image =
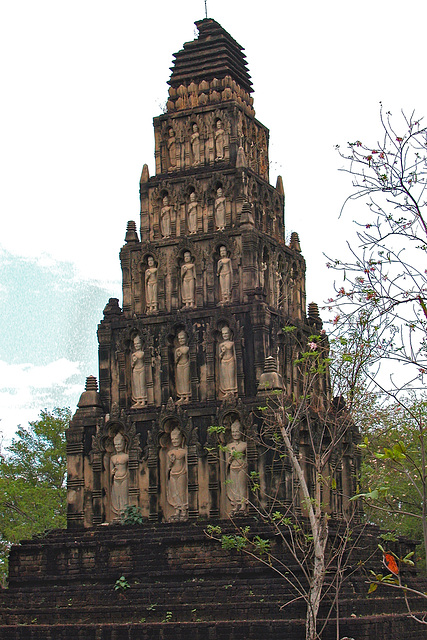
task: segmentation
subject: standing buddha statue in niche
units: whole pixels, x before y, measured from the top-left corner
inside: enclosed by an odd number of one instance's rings
[[[220,305],[231,302],[232,284],[232,266],[231,259],[227,255],[227,249],[223,244],[220,248],[220,258],[217,264],[217,274],[219,278]]]
[[[116,520],[128,504],[129,483],[128,480],[128,468],[129,456],[125,451],[125,440],[123,435],[119,432],[115,436],[113,441],[115,452],[110,458],[111,488],[111,510]]]
[[[266,262],[262,261],[260,265],[259,272],[259,282],[260,288],[264,290],[265,286],[265,274],[266,272],[268,267]]]
[[[175,359],[175,376],[176,392],[178,399],[177,404],[188,403],[191,397],[190,374],[190,368],[189,347],[187,343],[187,335],[185,331],[181,330],[177,335],[178,345],[174,352]]]
[[[217,120],[216,126],[215,137],[216,158],[214,159],[217,161],[223,160],[224,158],[225,132],[221,120]]]
[[[136,336],[134,339],[134,347],[135,349],[131,356],[132,380],[132,399],[134,403],[131,408],[135,409],[145,406],[147,399],[147,393],[145,375],[145,370],[144,353],[140,337]]]
[[[169,164],[170,162],[169,170],[172,170],[176,168],[176,141],[174,129],[170,128],[169,131],[169,137],[167,141],[167,145],[169,158]]]
[[[232,508],[230,515],[243,514],[246,512],[247,502],[247,444],[242,438],[241,424],[239,420],[235,420],[231,426],[231,441],[226,447],[226,473],[227,487],[226,492]]]
[[[192,127],[193,132],[191,136],[191,146],[193,157],[193,166],[198,166],[200,163],[200,137],[198,129],[198,126],[195,122]]]
[[[220,342],[218,355],[219,357],[219,387],[220,397],[224,398],[224,397],[237,394],[237,380],[236,363],[235,346],[229,326],[224,326],[221,330],[222,342]]]
[[[283,272],[283,268],[281,264],[276,272],[276,304],[278,308],[283,306],[285,301],[284,286],[284,280],[282,270]]]
[[[172,447],[167,453],[168,465],[167,492],[167,502],[175,509],[175,513],[170,517],[170,521],[186,520],[188,512],[188,484],[187,461],[187,448],[183,443],[183,436],[179,428],[176,427],[171,433],[171,441]]]
[[[217,190],[217,196],[215,200],[214,208],[215,212],[215,221],[216,229],[222,231],[225,229],[226,223],[226,200],[224,196],[223,197],[223,192],[221,186]]]
[[[195,306],[195,280],[196,276],[195,271],[195,266],[191,259],[191,255],[189,251],[184,251],[184,262],[181,268],[181,295],[184,308],[191,308]]]
[[[195,234],[197,231],[197,220],[198,204],[195,193],[191,191],[190,196],[190,201],[188,207],[187,227],[190,234]]]
[[[157,287],[157,268],[155,265],[154,259],[152,256],[148,256],[147,263],[148,267],[145,271],[145,286],[146,308],[146,313],[154,313],[158,310]]]
[[[171,235],[171,214],[172,208],[169,204],[169,200],[167,195],[165,195],[162,202],[163,206],[162,206],[160,214],[160,227],[161,233],[163,238],[169,238]]]

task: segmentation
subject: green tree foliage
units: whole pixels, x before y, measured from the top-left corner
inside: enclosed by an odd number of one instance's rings
[[[359,421],[362,431],[362,448],[364,452],[361,481],[365,512],[369,520],[390,531],[422,542],[424,538],[425,508],[427,472],[425,453],[427,442],[427,432],[425,426],[427,418],[427,400],[415,399],[403,407],[398,402],[390,402],[386,406],[372,400],[369,406],[369,411],[359,410]],[[425,547],[421,544],[420,553],[422,560],[421,564],[425,567]]]
[[[345,203],[356,201],[366,206],[357,210],[356,237],[348,243],[349,257],[330,260],[328,266],[342,273],[343,280],[336,287],[336,297],[329,300],[329,308],[337,313],[332,323],[338,339],[333,347],[340,356],[340,367],[346,374],[350,389],[347,393],[365,432],[362,488],[369,518],[384,526],[423,539],[424,553],[427,549],[427,477],[425,443],[425,399],[423,394],[427,372],[427,274],[426,263],[427,241],[427,130],[414,114],[396,119],[381,109],[380,114],[382,132],[380,141],[373,143],[359,140],[349,143],[344,151],[338,150],[345,164],[342,170],[351,174],[353,189]],[[374,395],[367,396],[360,392],[367,390]]]
[[[64,527],[66,522],[66,490],[65,485],[66,461],[65,431],[71,416],[70,409],[56,408],[51,412],[41,411],[39,420],[29,423],[28,427],[19,426],[11,444],[6,448],[3,456],[0,460],[0,580],[4,581],[7,571],[7,557],[11,544],[43,532],[48,529]]]

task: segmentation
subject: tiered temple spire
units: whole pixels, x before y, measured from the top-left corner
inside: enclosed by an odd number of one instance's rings
[[[200,34],[197,39],[184,44],[183,49],[173,55],[175,60],[171,69],[172,73],[168,84],[177,89],[179,85],[205,81],[209,82],[215,78],[221,80],[227,76],[231,76],[247,93],[252,93],[253,89],[243,48],[213,19],[205,19],[195,23]]]
[[[249,512],[248,478],[252,472],[261,474],[265,496],[276,492],[284,501],[292,501],[292,473],[286,461],[272,464],[258,437],[260,432],[256,410],[262,396],[272,390],[282,392],[289,403],[301,395],[302,381],[295,359],[313,331],[320,333],[322,322],[313,304],[307,318],[305,292],[305,264],[297,234],[293,232],[289,246],[285,243],[283,182],[279,176],[276,187],[269,183],[269,130],[254,117],[251,81],[242,47],[213,19],[197,21],[199,36],[175,54],[166,112],[154,118],[156,172],[151,177],[145,164],[140,179],[140,227],[130,220],[120,254],[123,278],[123,304],[110,298],[98,329],[99,349],[99,393],[89,407],[84,397],[68,431],[69,527],[115,521],[121,504],[137,505],[146,519],[167,521],[201,517],[214,518]],[[215,454],[209,427],[221,425],[222,449]],[[327,371],[319,392],[325,396],[318,405],[327,407],[330,388]],[[242,455],[237,465],[231,455],[235,449]],[[339,504],[331,498],[331,510],[339,512]]]

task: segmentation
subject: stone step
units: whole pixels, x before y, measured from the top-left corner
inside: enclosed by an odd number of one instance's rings
[[[91,640],[166,639],[172,627],[176,629],[174,640],[181,638],[215,640],[288,637],[302,640],[303,635],[293,636],[294,628],[304,633],[305,605],[290,582],[304,580],[301,569],[273,530],[248,518],[252,533],[268,538],[282,564],[276,564],[290,581],[273,570],[270,565],[236,550],[227,551],[206,536],[203,523],[146,524],[128,527],[116,525],[81,531],[54,531],[42,540],[36,539],[12,548],[10,560],[10,588],[0,592],[1,627],[0,638],[23,640]],[[378,590],[368,598],[366,579],[362,571],[348,574],[340,593],[340,615],[351,621],[357,619],[363,629],[374,630],[373,637],[394,637],[392,616],[386,617],[388,635],[378,634],[368,621],[375,614],[387,611],[399,616],[405,613],[403,597],[395,592]],[[354,569],[358,558],[376,549],[378,530],[370,526],[352,560]],[[114,589],[116,582],[122,575],[131,587],[123,591]],[[233,523],[220,523],[222,533],[235,534]],[[325,599],[319,615],[327,615],[329,605]],[[368,633],[364,635],[347,633],[351,637],[371,637]],[[382,557],[372,560],[380,567]],[[283,633],[276,635],[276,622]],[[414,600],[414,609],[422,606]],[[400,632],[394,635],[400,639],[404,637]],[[291,619],[294,624],[284,630]],[[416,574],[411,579],[416,584]]]
[[[34,624],[30,626],[24,625],[0,625],[0,640],[284,640],[301,640],[305,639],[304,620],[286,619],[229,621],[219,619],[214,622],[172,622],[160,623],[152,622],[128,624],[108,624],[46,625]],[[425,640],[425,627],[404,615],[368,616],[362,619],[354,618],[341,618],[340,623],[340,637],[367,638],[378,638],[378,629],[385,630],[385,637],[394,638],[407,638],[411,640]],[[322,640],[336,640],[336,623],[332,619],[322,634]]]
[[[207,592],[203,586],[191,593],[180,593],[178,589],[167,590],[166,585],[164,589],[145,590],[139,585],[133,585],[124,592],[116,592],[112,590],[84,588],[59,592],[53,589],[52,593],[22,594],[17,598],[3,594],[1,607],[3,623],[12,624],[57,623],[55,624],[94,622],[108,622],[113,623],[138,622],[143,618],[147,621],[168,621],[168,617],[176,621],[193,621],[199,618],[204,621],[220,619],[248,619],[305,618],[305,603],[301,600],[294,601],[295,595],[274,590],[261,592],[253,584],[253,589],[237,592],[231,587],[224,592]],[[381,613],[384,609],[384,597],[372,596],[367,598],[365,593],[363,598],[340,596],[340,614],[344,616],[363,616]],[[394,613],[402,613],[406,611],[404,600],[400,596],[387,601]],[[411,599],[412,610],[421,610],[425,604],[424,600]],[[320,615],[327,615],[330,605],[325,599],[321,606]],[[291,602],[288,606],[281,608],[285,602]]]

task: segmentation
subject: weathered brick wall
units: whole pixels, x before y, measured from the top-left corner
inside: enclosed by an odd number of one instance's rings
[[[305,604],[298,600],[283,609],[281,605],[294,599],[297,593],[291,584],[257,559],[235,551],[224,551],[220,544],[207,538],[203,523],[165,525],[113,526],[81,531],[56,531],[43,540],[27,541],[12,549],[10,561],[10,588],[0,593],[1,620],[0,638],[22,640],[63,640],[161,638],[223,640],[281,638],[300,640],[304,637]],[[341,634],[360,639],[421,640],[426,630],[407,618],[403,598],[380,589],[368,598],[365,577],[359,572],[345,580],[340,596]],[[284,564],[285,570],[302,576],[295,561],[276,540],[268,528],[251,520],[251,531],[264,537],[270,536],[275,551]],[[379,530],[369,526],[360,538],[352,562],[367,558],[376,548]],[[115,591],[114,586],[119,577],[124,575],[129,587],[126,591]],[[335,640],[335,624],[332,620],[321,640]],[[224,532],[234,530],[230,523],[220,523]],[[325,601],[319,615],[326,616],[328,605]],[[414,609],[420,608],[420,603],[413,600]]]
[[[95,625],[81,624],[71,627],[64,625],[58,625],[53,628],[47,625],[41,625],[37,627],[0,627],[0,640],[7,640],[268,640],[305,640],[304,622],[288,621],[261,621],[248,623],[222,621],[211,623],[182,623],[105,625]],[[379,616],[368,619],[355,621],[351,620],[343,620],[340,629],[341,637],[347,636],[363,640],[382,639],[425,640],[425,628],[404,616],[394,616],[390,621]],[[336,640],[336,629],[333,625],[322,634],[322,640]]]

